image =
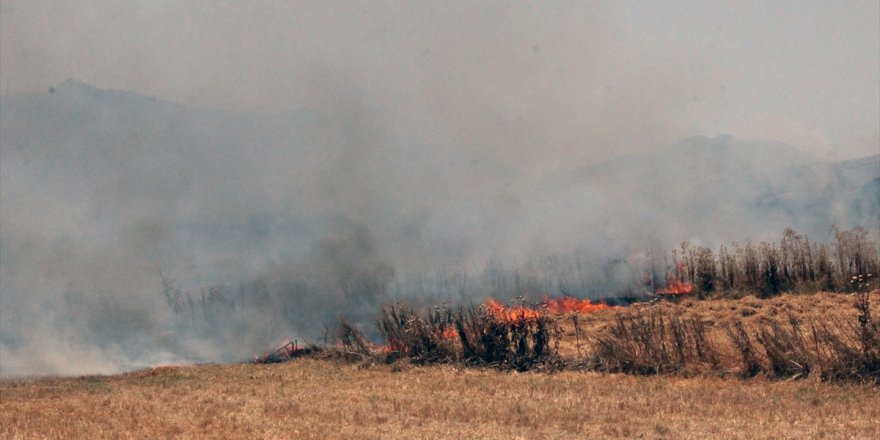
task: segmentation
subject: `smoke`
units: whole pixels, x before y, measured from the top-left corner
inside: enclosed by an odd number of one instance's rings
[[[72,5],[63,2],[39,13],[24,3],[4,3],[0,127],[0,371],[5,375],[110,372],[163,363],[243,360],[290,338],[318,340],[337,315],[344,314],[369,329],[378,305],[392,301],[478,301],[485,296],[560,294],[595,297],[630,293],[639,285],[641,265],[685,239],[709,246],[736,239],[775,239],[787,225],[823,240],[834,222],[844,227],[876,220],[876,162],[820,162],[811,153],[826,147],[720,137],[684,138],[722,126],[747,138],[785,136],[809,124],[800,118],[779,131],[731,117],[724,109],[734,86],[718,87],[740,74],[705,52],[643,46],[628,11],[599,3],[564,7],[460,3],[440,7],[405,5],[388,9],[329,3],[266,7],[257,13],[232,4],[193,4],[174,8]],[[878,129],[858,116],[851,125],[868,140],[840,154],[858,157]],[[59,29],[52,37],[27,38],[43,19]],[[766,105],[761,111],[795,117]],[[868,119],[880,105],[866,103]],[[62,79],[75,76],[96,86]]]

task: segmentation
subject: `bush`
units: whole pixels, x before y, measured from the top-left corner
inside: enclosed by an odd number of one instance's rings
[[[737,319],[732,324],[725,328],[725,333],[733,344],[739,354],[742,364],[741,375],[745,377],[752,377],[756,375],[761,371],[761,367],[757,359],[756,353],[750,337],[742,321]]]
[[[343,317],[339,317],[339,326],[337,331],[337,335],[341,346],[347,351],[351,353],[363,356],[367,356],[372,353],[368,340],[358,327]]]
[[[718,358],[716,348],[707,340],[705,323],[701,319],[693,318],[684,320],[675,316],[667,316],[655,310],[649,313],[638,311],[618,315],[607,333],[594,336],[595,348],[594,361],[595,367],[604,371],[640,374],[662,374],[679,372],[688,366],[703,364],[717,366]]]
[[[436,308],[422,313],[403,305],[385,307],[376,323],[387,344],[387,350],[418,363],[433,363],[462,362],[468,365],[480,365],[514,369],[522,371],[549,364],[558,357],[556,348],[550,346],[559,328],[554,320],[541,311],[521,306],[516,308],[492,309],[482,306],[463,307],[454,312],[446,308]]]
[[[787,324],[776,320],[771,321],[758,329],[756,339],[762,346],[766,355],[767,364],[763,369],[774,377],[789,378],[808,377],[816,363],[816,353],[809,349],[799,322],[794,316],[789,316]]]
[[[672,273],[667,275],[667,280],[688,283],[701,299],[707,294],[720,289],[752,292],[765,299],[787,291],[814,291],[818,290],[841,291],[858,291],[857,283],[870,287],[880,287],[876,274],[880,268],[880,254],[877,250],[877,245],[870,238],[867,230],[858,226],[848,230],[833,228],[834,239],[833,254],[828,245],[811,242],[807,236],[799,234],[791,228],[786,229],[779,243],[763,242],[756,246],[747,241],[743,246],[737,246],[734,242],[735,253],[730,253],[724,245],[720,247],[717,255],[709,248],[692,246],[688,241],[681,244],[679,264],[679,251],[673,249],[672,256],[675,267]],[[648,284],[655,285],[653,276]]]
[[[455,320],[456,329],[460,340],[463,360],[470,365],[492,365],[524,371],[540,365],[549,365],[558,358],[556,347],[551,345],[551,341],[559,337],[559,328],[555,321],[545,313],[531,314],[511,319],[492,313],[485,307],[471,307],[460,311]]]
[[[424,317],[404,305],[383,307],[380,317],[377,321],[377,325],[387,344],[389,350],[399,352],[402,356],[410,358],[418,362],[449,362],[460,359],[455,346],[454,318],[452,313],[447,309],[436,308],[429,312]]]
[[[855,306],[859,313],[856,320],[830,323],[814,321],[803,322],[792,315],[782,319],[764,319],[747,324],[741,317],[734,317],[723,327],[725,338],[708,339],[706,323],[698,318],[682,318],[657,308],[648,312],[637,310],[619,314],[605,331],[592,337],[594,343],[588,367],[604,371],[646,375],[686,373],[702,370],[719,372],[736,371],[743,377],[751,377],[762,374],[772,378],[787,379],[814,377],[824,381],[866,382],[880,385],[880,326],[874,321],[869,308],[869,293],[858,293]],[[721,369],[719,353],[727,352],[732,347],[739,365],[731,369]]]

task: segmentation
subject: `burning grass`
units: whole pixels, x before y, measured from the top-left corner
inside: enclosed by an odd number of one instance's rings
[[[480,309],[473,308],[459,313],[456,326],[462,350],[462,357],[468,365],[496,365],[513,368],[519,371],[524,371],[540,366],[547,367],[559,356],[551,346],[551,340],[554,336],[556,326],[554,321],[545,313],[522,306],[510,308],[494,303]]]
[[[656,299],[649,304],[637,303],[631,307],[618,307],[571,297],[547,298],[533,305],[520,296],[512,306],[489,298],[480,306],[418,310],[403,304],[383,307],[376,324],[385,344],[373,345],[354,324],[341,319],[338,334],[339,343],[330,352],[373,361],[391,362],[401,359],[417,364],[450,363],[518,370],[575,368],[636,374],[702,374],[749,377],[760,375],[778,379],[815,378],[825,381],[867,382],[880,385],[880,324],[876,321],[879,290],[866,293],[877,285],[880,263],[865,229],[857,227],[850,230],[833,229],[836,241],[833,247],[817,244],[788,228],[778,246],[773,243],[739,246],[733,255],[723,245],[716,256],[711,250],[682,243],[681,253],[672,252],[673,269],[667,269],[664,282],[657,283],[657,271],[645,272],[644,283]],[[806,316],[773,307],[771,314],[752,318],[763,305],[754,296],[743,299],[748,305],[738,313],[714,318],[712,313],[682,313],[723,304],[730,292],[751,292],[770,304],[778,293],[806,287],[806,293],[820,285],[853,294],[848,314]],[[597,329],[583,326],[599,315],[604,321]],[[707,306],[695,307],[694,299],[710,299]],[[565,350],[573,345],[564,336],[574,336],[575,353]],[[282,358],[301,354],[281,349]],[[272,355],[261,361],[273,361],[280,356]],[[682,301],[684,308],[667,305]],[[809,307],[823,311],[818,303]],[[842,292],[838,298],[851,298]]]
[[[369,344],[359,331],[346,321],[340,322],[340,335],[350,335],[356,332],[362,336],[354,338],[348,336],[340,338],[339,348],[375,354],[384,362],[404,358],[414,363],[460,363],[472,366],[489,366],[514,369],[521,371],[537,368],[557,368],[560,364],[557,346],[562,334],[557,317],[570,313],[584,314],[612,308],[605,304],[594,304],[589,301],[570,298],[547,299],[539,305],[530,305],[520,298],[516,306],[508,306],[490,298],[482,305],[451,309],[445,306],[421,311],[402,304],[383,307],[376,324],[386,344],[368,349]]]
[[[337,338],[342,344],[319,348],[290,344],[278,355],[291,361],[273,364],[159,368],[116,376],[0,381],[0,438],[165,438],[169,437],[286,438],[878,438],[880,394],[865,376],[876,378],[877,330],[874,318],[880,311],[880,291],[858,294],[825,293],[757,298],[665,301],[602,309],[591,313],[552,313],[549,306],[516,303],[496,316],[489,307],[419,310],[398,306],[387,308],[378,321],[387,325],[387,346],[371,344],[352,323],[342,322]],[[555,328],[546,346],[566,368],[553,368],[553,374],[517,373],[515,364],[467,362],[460,334],[480,335],[488,329],[511,336],[524,321],[533,327],[526,345],[534,356],[536,330],[541,318]],[[504,358],[517,353],[518,344],[507,342]],[[483,329],[461,331],[456,323]],[[447,348],[433,348],[439,340]]]
[[[441,363],[458,362],[473,366],[492,366],[523,371],[536,368],[549,369],[561,367],[558,349],[562,334],[558,318],[567,314],[586,314],[613,308],[609,305],[568,297],[550,299],[546,298],[541,304],[529,304],[522,298],[517,298],[517,305],[505,305],[490,297],[482,306],[461,307],[455,310],[443,306],[420,312],[404,305],[384,307],[376,325],[387,343],[382,351],[394,353],[418,363]]]
[[[779,379],[815,379],[825,381],[880,384],[880,327],[874,318],[879,312],[880,290],[871,293],[792,295],[763,300],[751,297],[738,300],[697,300],[690,297],[678,302],[638,303],[629,307],[616,307],[568,298],[549,300],[531,305],[521,299],[514,305],[504,305],[490,298],[484,305],[458,308],[439,307],[421,311],[400,304],[382,309],[377,325],[385,343],[377,345],[369,342],[357,327],[345,320],[340,321],[339,343],[325,352],[327,356],[346,357],[354,352],[353,360],[388,363],[402,361],[417,364],[455,364],[493,367],[520,371],[578,369],[646,375],[762,376]],[[291,359],[305,352],[285,355]]]
[[[702,298],[714,293],[747,292],[766,298],[785,292],[846,291],[859,291],[880,287],[880,279],[876,276],[880,270],[880,256],[877,245],[869,236],[869,231],[857,225],[848,231],[833,227],[834,243],[830,245],[813,242],[806,236],[788,227],[783,233],[782,239],[777,243],[772,242],[733,244],[733,251],[722,245],[716,254],[711,248],[695,246],[688,242],[682,243],[680,250],[673,250],[670,256],[673,265],[666,267],[667,258],[657,262],[654,256],[644,276],[644,285],[658,295],[675,296],[695,293]],[[662,272],[665,272],[665,282],[661,282]]]

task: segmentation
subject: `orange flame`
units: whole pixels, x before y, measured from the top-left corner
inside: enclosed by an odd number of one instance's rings
[[[668,281],[666,287],[657,291],[657,294],[664,295],[683,295],[691,293],[693,289],[692,283],[683,282],[673,277]]]
[[[567,296],[560,298],[549,298],[545,297],[543,304],[544,310],[547,314],[557,316],[571,313],[588,314],[603,310],[615,308],[604,303],[593,303],[588,299],[579,299]],[[507,306],[490,297],[484,304],[486,311],[492,316],[502,322],[509,323],[534,320],[538,319],[541,315],[542,311],[533,309],[525,306]]]
[[[506,323],[512,323],[524,321],[529,321],[538,319],[541,315],[539,311],[522,306],[508,307],[492,298],[488,298],[484,304],[485,309],[488,313],[499,321]]]
[[[606,303],[593,303],[588,299],[584,299],[580,300],[575,298],[566,296],[566,297],[550,299],[545,297],[544,302],[549,313],[556,315],[561,315],[570,313],[589,314],[602,310],[613,308]]]
[[[687,273],[684,265],[676,260],[673,255],[673,261],[675,264],[675,269],[666,271],[666,287],[653,290],[658,295],[686,295],[690,293],[694,290],[694,286],[690,283],[681,280],[685,273]],[[654,288],[654,283],[649,274],[645,271],[645,285]]]
[[[453,340],[458,339],[459,334],[458,333],[458,332],[455,328],[451,327],[447,327],[443,329],[442,334],[443,339],[449,340]]]

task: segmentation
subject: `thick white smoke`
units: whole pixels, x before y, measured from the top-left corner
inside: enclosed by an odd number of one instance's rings
[[[834,61],[805,66],[766,49],[752,53],[746,30],[712,28],[690,19],[620,4],[518,5],[470,2],[384,7],[337,2],[264,4],[262,8],[213,2],[126,4],[99,2],[3,2],[0,36],[0,374],[68,374],[117,371],[156,363],[243,360],[288,338],[318,339],[339,313],[369,326],[378,304],[396,299],[478,301],[485,295],[564,294],[593,297],[634,293],[649,252],[664,252],[684,240],[714,247],[723,241],[776,239],[787,225],[822,241],[832,225],[879,228],[877,156],[859,161],[818,160],[831,148],[835,157],[856,158],[878,151],[880,101],[877,39],[840,38],[836,46],[796,44],[766,28],[756,32],[786,51]],[[799,10],[790,13],[825,19],[835,35],[877,34],[876,26],[846,15]],[[814,100],[801,89],[819,84],[828,90]],[[663,18],[691,23],[691,32],[663,23]],[[728,28],[746,18],[715,17]],[[752,68],[775,65],[784,77]],[[762,5],[743,12],[766,18]],[[795,146],[756,138],[778,138]]]

